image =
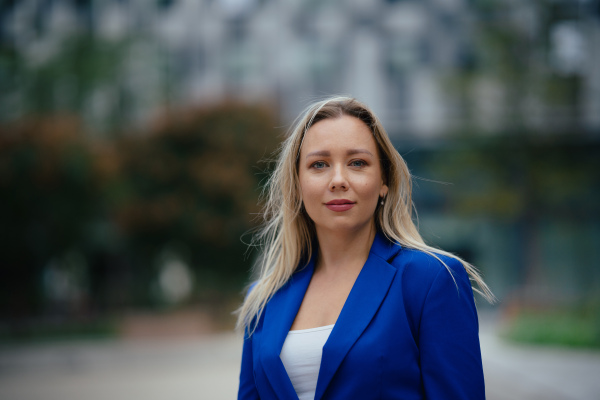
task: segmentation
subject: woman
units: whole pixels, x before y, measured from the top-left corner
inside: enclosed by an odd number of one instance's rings
[[[492,293],[472,266],[452,254],[426,246],[411,219],[411,177],[405,162],[394,148],[379,121],[365,105],[351,98],[335,97],[311,105],[299,118],[281,150],[276,168],[268,183],[263,228],[257,238],[264,247],[259,266],[259,277],[250,290],[239,312],[238,328],[245,330],[238,399],[483,399],[485,395],[478,335],[478,322],[470,280],[477,283],[479,292],[492,302]]]

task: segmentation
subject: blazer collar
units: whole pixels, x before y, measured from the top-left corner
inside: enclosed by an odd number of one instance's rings
[[[376,313],[386,296],[397,270],[388,262],[400,251],[400,247],[388,241],[383,234],[377,232],[368,258],[352,288],[333,329],[324,347],[315,396],[316,400],[321,399],[345,356],[367,327]]]
[[[308,265],[296,272],[284,286],[276,292],[265,308],[265,314],[263,323],[261,344],[259,352],[268,380],[279,398],[292,399],[298,398],[280,357],[282,347],[298,311],[313,274],[316,257],[314,253]]]
[[[367,260],[355,282],[324,348],[315,395],[315,399],[320,399],[347,353],[371,321],[385,297],[396,273],[396,268],[388,263],[400,250],[400,246],[391,242],[381,233],[377,232]],[[313,274],[316,255],[314,253],[308,265],[292,276],[289,282],[275,294],[266,307],[260,351],[262,361],[269,380],[276,393],[280,393],[282,398],[298,398],[279,356],[285,340],[301,304]]]
[[[395,258],[402,248],[400,244],[391,241],[381,232],[377,230],[370,252],[389,263]]]

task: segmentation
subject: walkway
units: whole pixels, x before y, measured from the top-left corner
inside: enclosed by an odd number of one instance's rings
[[[96,400],[140,399],[149,400],[218,400],[235,398],[241,346],[240,338],[233,334],[222,334],[191,340],[167,341],[120,341],[49,344],[9,349],[0,348],[0,400],[73,400],[77,399]],[[488,400],[589,400],[600,399],[600,352],[592,352],[509,345],[498,340],[491,329],[482,328],[481,336]]]

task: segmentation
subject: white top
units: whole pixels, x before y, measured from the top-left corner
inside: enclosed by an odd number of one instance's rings
[[[322,355],[322,349],[335,325],[328,325],[309,329],[289,331],[281,351],[280,356],[289,377],[300,400],[314,400],[315,393]]]

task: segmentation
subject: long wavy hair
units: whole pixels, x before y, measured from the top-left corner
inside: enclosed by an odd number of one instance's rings
[[[255,266],[258,278],[242,305],[238,310],[237,328],[252,334],[268,300],[289,280],[293,273],[305,266],[309,261],[316,239],[314,224],[304,211],[298,172],[298,159],[306,132],[317,122],[346,115],[358,118],[371,130],[377,146],[384,180],[389,189],[384,206],[378,205],[375,214],[376,226],[387,238],[405,247],[422,251],[438,259],[451,272],[447,265],[440,259],[439,255],[449,256],[461,262],[476,287],[472,288],[490,302],[494,302],[494,296],[475,267],[453,254],[428,246],[421,237],[412,219],[412,188],[411,175],[405,161],[394,147],[379,120],[367,106],[353,98],[336,96],[317,102],[309,106],[296,120],[279,150],[276,166],[263,191],[263,223],[254,236],[252,245],[258,245],[262,253]]]

